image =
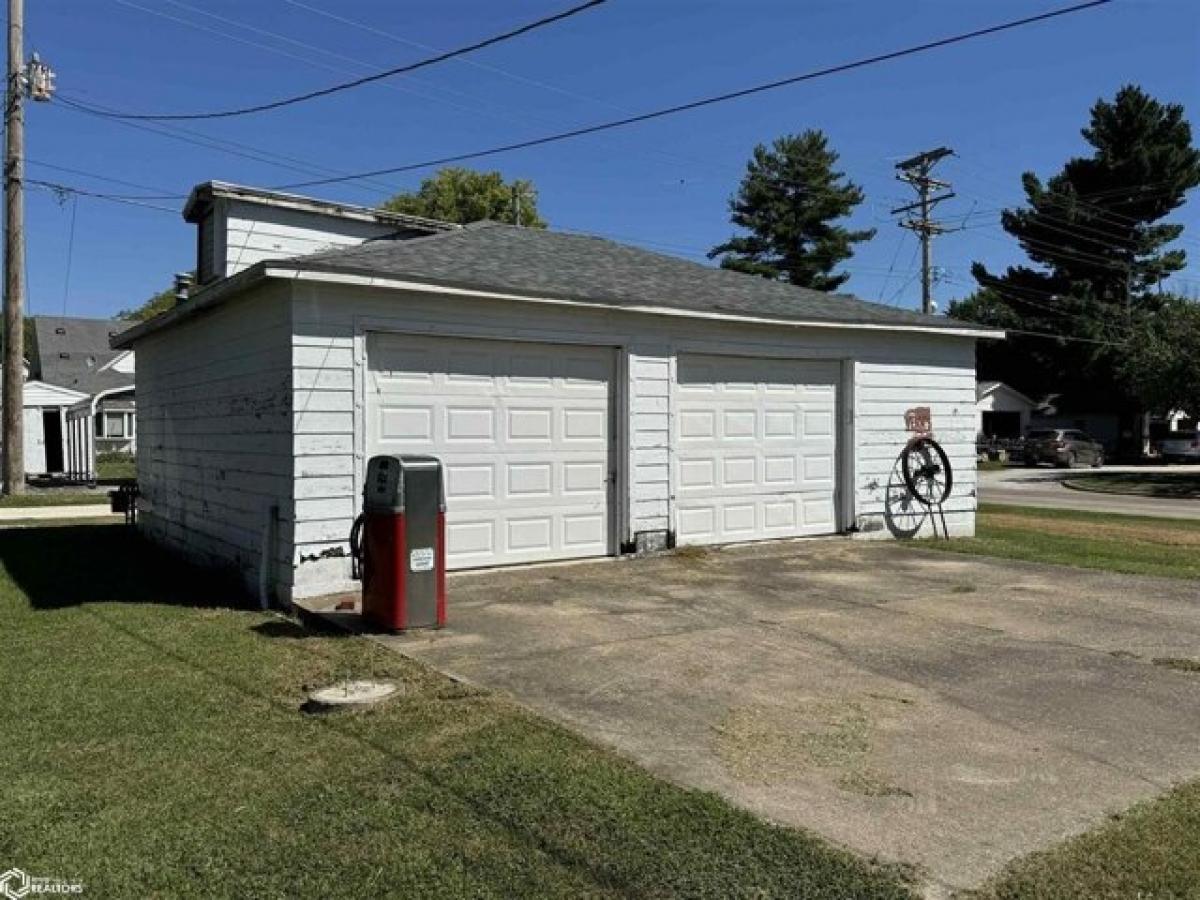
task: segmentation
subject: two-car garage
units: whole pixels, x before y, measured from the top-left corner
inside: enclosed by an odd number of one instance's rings
[[[367,453],[422,453],[441,458],[446,473],[448,566],[462,568],[609,555],[623,542],[615,527],[625,443],[621,425],[624,394],[617,379],[619,350],[599,346],[374,333],[367,339]],[[836,532],[838,362],[753,358],[707,354],[680,354],[670,416],[675,440],[668,464],[673,482],[676,540],[681,544],[707,544]]]
[[[973,326],[721,270],[590,237],[488,223],[261,263],[204,287],[175,309],[122,335],[118,346],[138,349],[140,418],[147,440],[139,443],[140,520],[147,535],[197,559],[238,568],[250,588],[288,599],[354,589],[347,536],[359,510],[367,459],[382,452],[439,456],[446,470],[448,565],[460,569],[606,556],[638,550],[853,532],[874,536],[932,534],[932,518],[910,502],[898,464],[912,421],[929,421],[955,467],[955,490],[937,524],[955,535],[974,530],[975,341],[999,334]]]

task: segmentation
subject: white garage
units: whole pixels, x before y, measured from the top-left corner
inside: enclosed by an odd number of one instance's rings
[[[378,453],[432,454],[446,466],[448,564],[461,569],[598,557],[673,547],[838,534],[872,537],[930,535],[934,519],[907,493],[898,462],[915,422],[928,423],[954,466],[954,491],[942,508],[951,534],[972,534],[975,514],[975,342],[1001,332],[712,268],[595,238],[486,223],[461,227],[242,188],[231,199],[211,184],[194,193],[188,216],[218,238],[196,244],[225,252],[197,267],[208,279],[179,307],[116,337],[115,346],[138,350],[140,523],[147,536],[193,558],[238,570],[249,588],[280,601],[356,588],[349,576],[348,533],[359,506],[367,459]],[[234,236],[252,231],[274,234],[279,256],[242,266]],[[324,220],[374,221],[372,238],[353,247],[341,222],[328,226],[334,248],[314,253]],[[304,222],[303,243],[287,243],[299,220]]]
[[[447,505],[447,564],[452,569],[606,555],[613,552],[610,469],[614,466],[612,411],[615,351],[611,348],[497,340],[413,337],[409,335],[371,334],[367,343],[367,455],[422,452],[443,460]]]

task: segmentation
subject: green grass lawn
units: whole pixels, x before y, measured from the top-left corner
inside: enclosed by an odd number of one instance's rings
[[[98,478],[104,481],[127,479],[136,479],[136,458],[130,454],[116,453],[105,453],[98,456],[96,463],[96,474]]]
[[[0,508],[20,508],[74,505],[106,504],[110,502],[106,491],[81,491],[29,488],[25,493],[17,495],[0,495]]]
[[[913,545],[918,548],[1109,570],[1116,572],[1192,579],[1200,578],[1200,520],[1169,519],[988,504],[981,504],[977,521],[975,538],[946,541],[922,541]]]
[[[1023,900],[1027,898],[1086,898],[1090,900],[1146,900],[1200,897],[1200,782],[1194,782],[1170,792],[1165,797],[1136,806],[1097,829],[1045,852],[1032,854],[1008,867],[1003,874],[975,895],[980,900]]]
[[[84,880],[86,897],[582,897],[625,896],[882,898],[911,896],[896,871],[881,869],[802,832],[773,826],[706,793],[680,789],[495,695],[453,682],[362,639],[307,631],[284,618],[236,607],[234,592],[220,582],[165,559],[122,526],[94,524],[0,530],[0,707],[2,711],[0,863],[36,874]],[[370,712],[314,717],[300,712],[306,688],[351,676],[395,679],[404,695]]]
[[[1200,473],[1188,472],[1102,472],[1074,475],[1064,481],[1067,486],[1076,490],[1189,500],[1200,499]]]

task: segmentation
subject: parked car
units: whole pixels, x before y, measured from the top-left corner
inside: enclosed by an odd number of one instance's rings
[[[1073,467],[1086,464],[1095,467],[1103,466],[1104,459],[1104,445],[1080,431],[1068,429],[1041,429],[1031,431],[1026,435],[1023,447],[1023,458],[1026,465],[1037,465],[1044,462],[1066,467]]]
[[[1165,462],[1179,462],[1200,463],[1200,432],[1193,431],[1185,432],[1184,431],[1171,433],[1161,441],[1161,455]]]

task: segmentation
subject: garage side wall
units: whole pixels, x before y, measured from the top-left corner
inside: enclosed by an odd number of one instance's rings
[[[400,291],[372,287],[366,278],[360,286],[301,280],[292,281],[295,436],[295,589],[297,598],[357,588],[349,578],[348,533],[358,506],[365,463],[366,403],[366,334],[377,331],[618,347],[618,496],[615,509],[621,549],[652,548],[666,544],[672,531],[672,387],[680,353],[708,353],[837,361],[844,375],[840,393],[839,527],[872,536],[889,536],[889,517],[884,514],[889,485],[894,489],[900,449],[907,439],[904,410],[916,405],[932,406],[935,429],[953,459],[958,487],[945,512],[953,534],[974,532],[974,343],[971,339],[895,332],[752,325]],[[915,516],[903,526],[929,535],[928,518]]]
[[[137,467],[140,492],[140,527],[146,536],[195,562],[232,573],[256,596],[266,590],[274,601],[289,601],[292,577],[290,546],[293,474],[292,447],[290,309],[287,285],[268,285],[138,342]]]
[[[914,335],[906,338],[890,360],[866,358],[854,362],[852,419],[855,438],[855,500],[854,523],[862,536],[897,537],[932,537],[935,521],[929,511],[911,500],[904,485],[900,464],[900,450],[911,436],[905,428],[905,411],[918,406],[929,407],[934,435],[950,459],[954,480],[953,490],[943,509],[951,536],[973,536],[976,506],[975,401],[975,363],[973,342]],[[941,519],[936,523],[941,534]]]

